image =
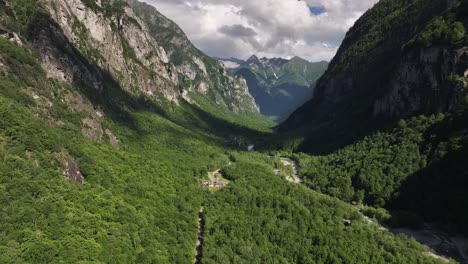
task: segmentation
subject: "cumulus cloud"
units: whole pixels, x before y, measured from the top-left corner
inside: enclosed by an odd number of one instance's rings
[[[227,57],[246,58],[253,54],[259,56],[288,58],[294,56],[299,56],[312,61],[329,60],[334,56],[347,31],[364,12],[379,0],[252,0],[143,0],[153,5],[162,13],[177,23],[185,32],[193,43],[200,49],[209,55],[219,57]]]
[[[222,26],[219,30],[219,32],[223,33],[229,36],[236,37],[252,37],[258,34],[253,30],[254,29],[247,27],[242,26],[244,25],[237,24],[235,25],[226,25]]]

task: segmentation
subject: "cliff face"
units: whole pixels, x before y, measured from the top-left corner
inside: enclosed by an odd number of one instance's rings
[[[318,138],[322,134],[333,142],[342,141],[333,147],[338,147],[364,136],[374,129],[378,129],[396,120],[422,114],[429,114],[456,110],[460,108],[467,93],[467,40],[464,28],[468,26],[466,18],[466,3],[457,1],[433,0],[390,1],[384,0],[378,3],[357,21],[347,34],[343,43],[325,75],[318,82],[314,98],[292,115],[282,126],[283,130],[308,130],[303,146],[305,150],[326,151],[327,147],[322,148],[323,144]]]
[[[93,88],[98,92],[102,89],[101,77],[94,68],[104,69],[127,91],[136,95],[144,95],[157,100],[164,98],[177,103],[183,98],[188,102],[196,104],[192,98],[192,94],[200,94],[208,98],[212,103],[226,107],[235,112],[258,112],[258,108],[248,91],[245,82],[231,75],[219,64],[197,50],[175,24],[160,14],[155,8],[136,1],[124,2],[118,9],[107,2],[72,0],[42,0],[38,2],[46,9],[37,18],[36,26],[29,33],[33,48],[41,56],[42,65],[50,77],[73,84],[78,84]],[[159,38],[163,35],[172,35],[171,39]],[[182,56],[184,60],[177,60]]]
[[[458,45],[455,46],[435,46],[412,50],[403,56],[391,78],[389,83],[385,86],[386,93],[375,101],[373,115],[377,117],[382,116],[390,118],[396,118],[407,117],[422,113],[433,113],[451,111],[457,111],[467,92],[466,87],[467,83],[464,79],[468,74],[468,46]],[[456,76],[463,77],[460,81],[455,80]]]

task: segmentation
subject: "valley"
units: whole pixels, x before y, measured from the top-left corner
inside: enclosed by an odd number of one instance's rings
[[[397,235],[401,234],[413,238],[417,241],[429,247],[431,250],[424,253],[449,263],[450,258],[456,259],[461,263],[468,263],[467,253],[468,251],[468,240],[461,234],[449,234],[445,231],[438,229],[437,225],[424,223],[422,229],[416,229],[400,227],[394,228],[386,226],[382,226],[376,219],[372,219],[364,215],[364,219],[370,224],[377,225],[380,230],[388,231]],[[280,157],[280,159],[284,166],[292,167],[292,175],[286,177],[287,181],[298,184],[303,184],[303,180],[299,177],[298,172],[299,171],[297,163],[289,158]],[[275,170],[275,174],[279,174],[279,170]]]
[[[250,92],[257,103],[262,114],[277,122],[282,122],[296,109],[312,98],[316,81],[321,77],[328,67],[328,62],[310,62],[296,56],[288,60],[280,58],[260,58],[253,55],[244,61],[237,59],[218,59],[232,72],[246,80]]]
[[[468,227],[467,163],[468,147],[468,39],[465,29],[468,25],[468,5],[465,1],[427,0],[381,0],[355,22],[331,63],[312,63],[296,56],[289,60],[252,57],[248,61],[232,60],[235,72],[195,47],[179,26],[151,5],[135,0],[0,0],[0,259],[0,263],[193,263],[197,264],[306,263],[466,263]],[[223,32],[260,37],[248,29],[237,26],[224,28]],[[308,11],[307,4],[294,0]]]

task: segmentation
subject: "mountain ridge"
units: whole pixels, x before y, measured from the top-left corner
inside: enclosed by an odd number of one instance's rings
[[[247,110],[253,112],[258,111],[256,105],[249,96],[245,84],[220,68],[221,66],[199,51],[190,43],[183,32],[174,23],[163,16],[153,7],[137,1],[129,1],[128,5],[122,6],[122,14],[120,18],[106,16],[106,7],[74,0],[69,2],[60,1],[56,2],[44,1],[46,7],[54,20],[64,30],[65,36],[84,50],[84,54],[95,54],[99,53],[104,56],[95,58],[96,62],[109,70],[112,75],[121,81],[127,90],[157,97],[161,95],[168,100],[176,102],[181,98],[186,98],[190,103],[190,93],[197,93],[206,94],[211,101],[235,111]],[[45,68],[49,70],[50,75],[63,79],[69,73],[53,72],[57,69],[70,69],[68,65],[60,65],[61,61],[49,61]],[[44,45],[53,46],[51,40],[42,40],[50,42]],[[41,56],[48,56],[44,49]],[[233,94],[227,102],[229,92]],[[108,53],[111,46],[114,52]],[[163,26],[156,26],[155,21]],[[149,16],[145,11],[154,14]],[[149,70],[154,73],[148,75]],[[130,67],[121,67],[128,64]]]
[[[318,82],[314,98],[293,114],[281,127],[304,129],[314,123],[318,126],[323,125],[322,130],[331,137],[339,137],[344,141],[328,146],[322,145],[311,136],[303,146],[305,150],[311,150],[328,152],[362,137],[369,132],[401,118],[406,118],[420,114],[430,114],[450,109],[461,103],[464,91],[456,83],[452,84],[449,77],[452,72],[459,75],[458,68],[464,68],[464,44],[457,48],[455,44],[439,44],[427,47],[403,47],[427,27],[435,17],[442,16],[449,6],[445,0],[436,1],[414,0],[409,3],[382,1],[360,18],[347,34],[343,44],[324,75]],[[438,100],[437,90],[427,91],[426,86],[444,88]],[[386,22],[399,12],[403,13],[390,23]],[[442,69],[439,68],[439,60],[444,60]],[[346,134],[346,130],[355,132]],[[451,98],[457,101],[450,102]],[[432,101],[426,99],[433,97]]]
[[[254,97],[259,106],[262,114],[273,117],[278,121],[286,119],[288,115],[312,97],[315,82],[327,68],[328,62],[322,62],[312,63],[297,56],[293,57],[289,60],[281,58],[259,58],[255,55],[251,55],[247,60],[243,61],[238,59],[234,60],[221,59],[224,63],[228,62],[235,62],[231,71],[246,79],[250,92]]]

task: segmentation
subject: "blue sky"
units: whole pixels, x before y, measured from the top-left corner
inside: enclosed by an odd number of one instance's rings
[[[321,6],[309,6],[309,9],[312,15],[319,15],[325,13],[326,13],[326,11],[325,7]]]

